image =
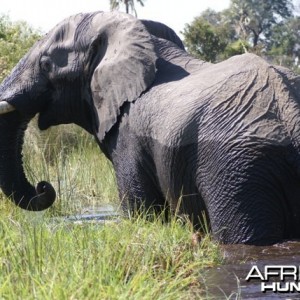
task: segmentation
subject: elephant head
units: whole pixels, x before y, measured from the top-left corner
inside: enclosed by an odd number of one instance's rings
[[[138,98],[152,83],[155,77],[156,56],[151,34],[143,23],[132,16],[115,12],[111,13],[97,12],[96,13],[80,14],[70,17],[59,24],[37,43],[33,47],[16,66],[0,86],[0,185],[5,194],[11,198],[16,204],[22,208],[30,210],[42,210],[51,206],[55,199],[55,189],[48,183],[42,180],[35,189],[28,181],[24,173],[22,162],[22,149],[24,133],[28,123],[35,115],[39,114],[38,121],[39,129],[44,130],[51,126],[60,124],[75,123],[97,137],[100,143],[116,122],[122,106],[125,102],[131,102]]]

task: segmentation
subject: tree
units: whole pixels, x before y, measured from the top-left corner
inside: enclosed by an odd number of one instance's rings
[[[127,14],[131,11],[136,17],[137,15],[137,13],[135,7],[135,1],[133,0],[110,0],[110,6],[111,10],[117,10],[119,9],[121,5],[125,5],[125,10]],[[142,6],[144,6],[144,0],[135,0]]]
[[[31,28],[27,23],[23,22],[17,22],[15,23],[11,22],[7,16],[0,16],[0,83],[4,78],[24,55],[37,39],[42,35],[37,31]]]
[[[194,20],[191,25],[186,25],[183,32],[184,38],[184,42],[186,46],[188,51],[196,57],[204,60],[213,62],[216,61],[217,55],[225,50],[226,44],[220,35],[216,31],[214,27],[208,22],[203,19],[204,18],[199,17]]]
[[[268,41],[268,50],[267,54],[268,58],[277,64],[286,66],[292,69],[297,72],[299,72],[300,60],[300,16],[294,16],[286,21],[284,24],[281,24],[274,27],[272,35]]]
[[[201,14],[200,16],[195,18],[191,24],[186,24],[182,33],[184,37],[184,42],[187,49],[194,56],[207,61],[213,62],[221,60],[231,55],[243,52],[242,45],[238,43],[232,44],[235,34],[235,30],[225,23],[223,14],[215,12],[214,10],[208,9]]]
[[[236,29],[237,36],[252,43],[252,48],[257,48],[260,41],[264,45],[264,43],[272,34],[274,26],[281,24],[287,19],[292,16],[293,8],[292,0],[263,0],[265,1],[257,0],[231,0],[230,6],[226,13],[228,17],[227,18]]]
[[[190,53],[198,57],[212,62],[219,61],[234,55],[246,52],[253,52],[257,54],[271,59],[271,62],[280,63],[289,67],[297,65],[300,58],[300,43],[298,44],[300,33],[300,22],[299,17],[294,17],[293,12],[294,7],[292,0],[231,0],[229,9],[217,13],[211,10],[207,10],[194,19],[192,23],[186,25],[183,32],[185,45]]]

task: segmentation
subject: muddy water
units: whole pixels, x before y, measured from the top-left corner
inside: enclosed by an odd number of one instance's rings
[[[265,293],[261,292],[261,280],[257,279],[245,280],[252,267],[256,265],[262,273],[265,265],[273,265],[280,266],[284,265],[300,267],[300,241],[290,241],[266,247],[234,245],[222,246],[225,259],[225,264],[219,267],[206,270],[201,280],[207,288],[206,294],[204,296],[209,299],[296,299],[300,299],[300,292],[294,291],[294,293],[277,293],[267,290]],[[270,281],[265,284],[269,284],[273,281],[280,282],[279,278],[275,276]],[[286,280],[295,282],[291,277]]]

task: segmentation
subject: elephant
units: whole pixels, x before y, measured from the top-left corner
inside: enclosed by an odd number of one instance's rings
[[[38,211],[50,207],[55,201],[55,190],[49,182],[41,181],[35,187],[28,181],[24,172],[21,154],[27,123],[38,114],[38,126],[42,131],[54,125],[75,123],[94,136],[101,150],[112,163],[116,176],[120,200],[125,213],[146,212],[151,209],[160,214],[167,207],[171,213],[187,216],[197,231],[205,217],[215,239],[221,243],[265,245],[300,237],[300,130],[299,123],[300,117],[299,78],[289,70],[272,65],[262,58],[250,53],[235,56],[219,63],[214,64],[197,59],[187,53],[180,39],[173,30],[161,23],[143,20],[118,12],[94,12],[77,14],[62,21],[32,47],[0,85],[0,188],[11,200],[23,209]]]

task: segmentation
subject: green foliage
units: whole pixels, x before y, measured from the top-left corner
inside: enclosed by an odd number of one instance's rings
[[[11,22],[7,16],[1,16],[0,19],[0,83],[4,77],[8,75],[11,70],[24,55],[34,43],[40,36],[40,32],[37,31],[30,27],[27,23],[23,22],[17,22],[15,23]]]
[[[212,10],[206,10],[191,23],[186,25],[183,32],[185,45],[190,53],[199,58],[213,62],[220,61],[234,55],[240,54],[246,52],[252,52],[262,56],[274,63],[280,64],[299,71],[298,65],[299,61],[300,49],[299,39],[300,25],[299,17],[293,15],[293,4],[291,0],[268,0],[264,1],[256,0],[231,0],[229,9],[223,11],[218,13]]]
[[[221,59],[225,59],[235,55],[244,54],[242,53],[248,52],[248,51],[250,48],[249,43],[248,45],[247,41],[243,41],[239,39],[240,40],[233,41],[230,43],[228,43],[228,44],[224,51],[220,56]]]
[[[299,67],[300,51],[300,43],[299,45],[300,37],[300,17],[296,16],[289,19],[283,24],[274,27],[272,35],[268,41],[268,47],[269,51],[267,53],[268,57],[277,64],[286,66],[290,68],[299,73],[300,69]]]
[[[226,30],[223,30],[223,28],[217,24],[213,24],[212,19],[208,20],[202,14],[202,16],[195,18],[191,25],[187,24],[186,25],[183,31],[184,39],[185,44],[189,52],[195,56],[204,60],[213,62],[216,61],[218,55],[224,51],[227,45],[226,36]],[[215,16],[207,15],[210,17],[214,17]]]
[[[186,24],[183,31],[184,41],[188,51],[194,56],[207,61],[214,62],[219,61],[234,55],[244,53],[245,49],[248,45],[240,40],[235,40],[235,31],[231,24],[227,22],[223,13],[218,13],[210,9],[208,9],[202,13],[199,17],[196,17],[190,25]]]
[[[230,21],[235,26],[237,35],[243,39],[246,39],[252,43],[252,47],[256,48],[262,36],[266,38],[272,35],[273,28],[275,25],[282,24],[283,21],[292,16],[293,5],[291,0],[263,0],[265,1],[257,0],[231,0],[230,8],[226,12],[227,15]]]

